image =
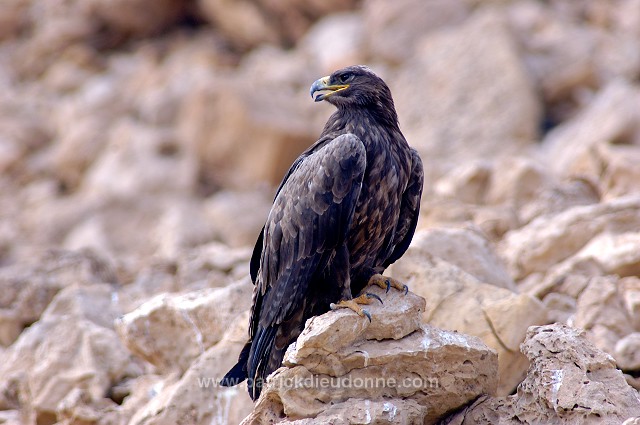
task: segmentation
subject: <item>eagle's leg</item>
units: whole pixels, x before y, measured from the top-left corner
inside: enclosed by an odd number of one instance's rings
[[[378,273],[372,275],[368,282],[367,287],[372,285],[376,285],[386,290],[388,293],[391,287],[401,291],[406,295],[408,292],[408,286],[392,278],[391,278]]]
[[[366,305],[370,304],[375,300],[382,302],[381,298],[375,294],[369,293],[364,293],[356,298],[350,299],[344,299],[336,303],[331,303],[330,308],[334,310],[342,308],[346,308],[350,309],[358,314],[359,316],[364,317],[366,316],[369,319],[370,323],[372,319],[370,314],[367,310],[363,309],[360,305]]]

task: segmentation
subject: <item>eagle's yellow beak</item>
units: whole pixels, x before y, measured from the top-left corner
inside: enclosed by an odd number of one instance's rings
[[[318,102],[324,100],[337,92],[345,89],[349,87],[349,84],[344,84],[330,85],[330,76],[326,76],[317,80],[311,85],[310,92],[311,97],[313,98],[315,92],[322,91],[326,91],[323,93],[321,93],[314,98],[315,102]]]

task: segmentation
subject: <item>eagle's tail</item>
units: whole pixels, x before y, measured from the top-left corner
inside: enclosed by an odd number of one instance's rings
[[[220,385],[228,387],[237,385],[246,380],[248,376],[247,369],[247,365],[252,342],[250,339],[245,345],[240,353],[238,361],[236,365],[224,376],[220,382]]]

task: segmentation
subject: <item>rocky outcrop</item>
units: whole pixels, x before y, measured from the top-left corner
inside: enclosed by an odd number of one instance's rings
[[[392,266],[392,276],[408,285],[412,291],[426,299],[426,307],[423,312],[423,322],[449,330],[477,336],[498,353],[499,365],[499,377],[498,394],[509,394],[524,376],[528,365],[526,358],[519,352],[519,346],[523,342],[528,327],[546,323],[546,310],[543,304],[535,298],[527,294],[520,294],[482,282],[459,268],[429,253],[420,242],[421,238],[418,234],[416,243],[412,245],[402,259]]]
[[[612,357],[631,387],[640,390],[640,226],[640,85],[640,11],[636,0],[479,1],[475,0],[281,0],[112,0],[55,1],[1,0],[0,9],[0,422],[14,425],[164,423],[237,424],[254,409],[244,388],[219,389],[214,383],[231,366],[245,340],[251,285],[247,278],[253,245],[273,200],[274,189],[293,160],[316,139],[333,108],[308,98],[309,83],[341,66],[360,62],[369,65],[389,83],[407,141],[421,152],[427,175],[417,233],[407,255],[386,272],[408,283],[413,293],[427,299],[421,319],[378,341],[369,334],[380,325],[387,333],[403,314],[386,315],[397,294],[389,294],[385,306],[374,306],[379,323],[357,320],[360,338],[335,342],[342,348],[315,363],[362,361],[362,353],[348,351],[359,345],[397,375],[403,363],[435,374],[434,366],[402,353],[422,335],[443,344],[420,349],[422,354],[449,353],[434,364],[456,370],[472,367],[450,361],[460,334],[475,335],[498,353],[497,397],[476,402],[491,423],[505,420],[500,406],[526,406],[522,417],[531,423],[580,421],[578,406],[603,407],[584,403],[585,381],[563,379],[555,402],[540,366],[572,371],[556,347],[534,366],[520,350],[529,326],[555,322],[572,327],[552,330],[581,346],[585,339]],[[274,387],[269,406],[311,416],[285,420],[298,423],[409,423],[436,420],[425,409],[427,398],[416,394],[335,392],[341,399],[333,405],[318,402],[313,391],[295,397]],[[323,350],[311,333],[279,376],[305,369],[310,376],[326,376],[311,363]],[[601,399],[611,402],[612,422],[623,423],[628,402],[603,391]],[[310,324],[317,332],[330,316],[351,324],[350,312],[334,312]],[[614,378],[610,387],[622,395],[631,391]],[[521,382],[519,403],[508,397]],[[574,339],[572,328],[585,329]],[[612,373],[605,361],[597,367]]]
[[[621,372],[615,368],[615,363],[609,355],[598,349],[578,330],[561,325],[551,325],[531,328],[527,333],[527,339],[521,349],[531,363],[527,378],[519,385],[516,395],[499,398],[484,397],[443,422],[447,424],[487,424],[512,425],[528,423],[589,424],[619,424],[629,417],[640,416],[640,400],[637,391],[628,386]]]
[[[421,316],[425,306],[424,299],[411,293],[406,296],[396,290],[387,294],[381,289],[373,287],[371,291],[384,299],[384,305],[373,304],[367,307],[372,317],[371,322],[349,311],[335,311],[310,319],[295,344],[291,345],[285,356],[284,367],[270,376],[252,414],[242,424],[291,423],[315,423],[322,421],[345,423],[367,418],[373,423],[435,423],[440,416],[483,394],[494,394],[497,383],[497,355],[477,338],[421,325]]]

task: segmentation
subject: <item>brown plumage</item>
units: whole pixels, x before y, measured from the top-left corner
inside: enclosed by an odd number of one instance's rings
[[[365,66],[352,66],[340,70],[315,82],[310,89],[312,97],[317,91],[316,101],[325,100],[336,106],[338,110],[329,118],[318,141],[297,158],[280,184],[271,210],[256,244],[251,261],[251,276],[255,286],[248,342],[240,354],[238,364],[223,378],[222,385],[235,385],[248,378],[249,393],[254,400],[259,396],[263,380],[281,365],[285,350],[300,334],[307,318],[327,312],[332,304],[355,297],[376,277],[404,254],[413,236],[418,218],[423,182],[422,163],[416,151],[410,148],[400,130],[390,90],[382,80]]]

